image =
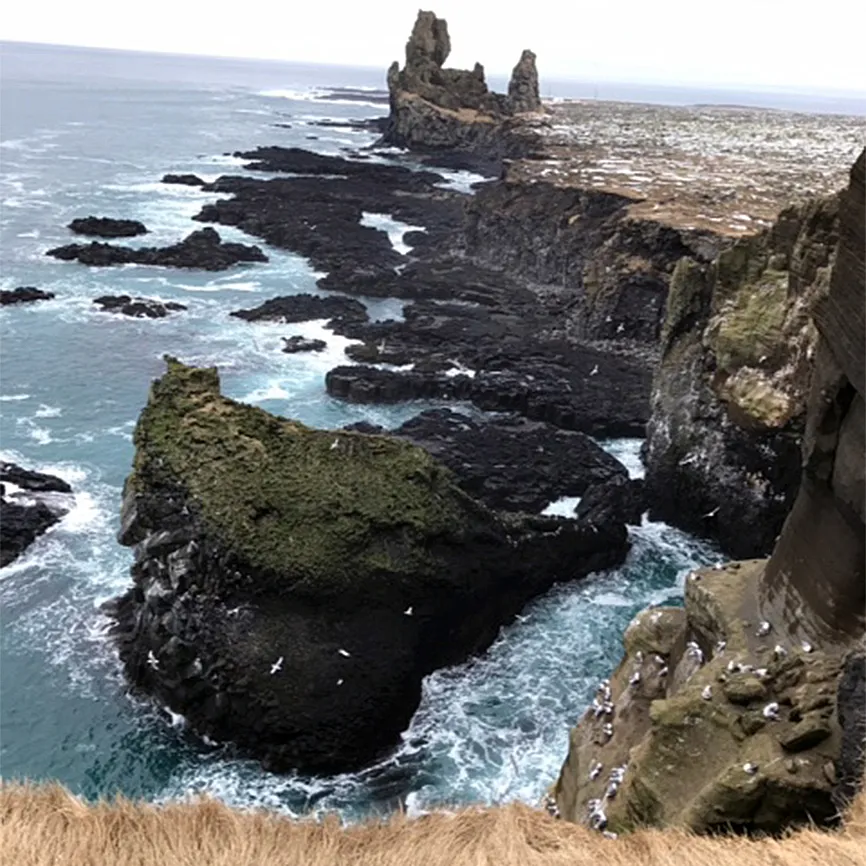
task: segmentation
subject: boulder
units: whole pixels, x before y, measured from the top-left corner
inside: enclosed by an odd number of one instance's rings
[[[67,226],[71,231],[78,234],[109,238],[126,237],[132,237],[149,232],[144,224],[136,220],[89,216],[75,219]]]
[[[161,180],[162,183],[192,186],[203,186],[206,182],[195,174],[174,174],[170,173],[163,176]]]
[[[0,462],[0,568],[8,565],[20,556],[32,543],[65,515],[71,506],[71,486],[62,479],[46,474],[32,471],[8,462]]]
[[[108,266],[133,263],[152,266],[198,269],[210,271],[224,270],[236,264],[244,262],[267,262],[267,258],[258,246],[252,246],[231,242],[223,242],[215,230],[209,227],[191,233],[182,242],[163,248],[131,248],[96,242],[88,244],[70,244],[49,250],[45,254],[64,260],[76,260],[89,266]]]
[[[419,703],[422,678],[437,667],[454,664],[487,647],[525,602],[557,581],[574,578],[621,561],[629,544],[623,523],[589,526],[579,521],[494,512],[461,490],[451,473],[423,450],[398,437],[315,430],[221,396],[216,369],[191,369],[169,358],[167,372],[154,384],[135,431],[135,463],[124,489],[119,541],[135,548],[132,587],[109,607],[116,621],[113,632],[128,680],[137,688],[186,717],[192,729],[217,741],[231,741],[275,770],[341,771],[371,761],[395,742]]]
[[[324,340],[307,338],[300,335],[296,335],[289,338],[282,337],[284,343],[282,351],[288,354],[302,353],[306,352],[321,351],[327,348],[327,344]]]
[[[19,287],[11,290],[4,290],[0,291],[0,305],[4,306],[8,305],[34,302],[40,300],[49,300],[55,297],[54,293],[41,290],[35,287]]]
[[[171,312],[182,311],[188,309],[185,305],[175,302],[163,302],[152,299],[124,295],[114,296],[106,295],[94,299],[93,303],[99,307],[100,311],[140,318],[164,318]]]

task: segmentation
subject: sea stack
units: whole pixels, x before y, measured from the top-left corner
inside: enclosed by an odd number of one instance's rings
[[[536,138],[525,115],[541,110],[534,54],[526,49],[514,70],[507,95],[492,92],[487,87],[483,66],[477,62],[472,70],[451,69],[444,66],[451,48],[447,22],[428,11],[420,11],[405,49],[405,64],[402,70],[396,60],[389,69],[387,78],[390,97],[390,116],[383,142],[420,151],[458,151],[494,161],[504,158],[524,156],[535,146]]]
[[[187,718],[192,729],[219,742],[231,741],[275,770],[343,771],[372,760],[398,739],[419,703],[423,676],[486,648],[525,602],[559,580],[572,579],[621,562],[629,546],[621,509],[598,502],[584,518],[575,521],[493,511],[463,491],[450,471],[420,447],[390,436],[315,430],[221,396],[217,370],[191,368],[169,358],[167,372],[154,384],[135,431],[136,459],[124,491],[119,541],[135,548],[132,588],[109,606],[116,620],[114,634],[127,677],[135,687]]]

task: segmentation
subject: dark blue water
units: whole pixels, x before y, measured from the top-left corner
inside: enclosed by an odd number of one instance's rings
[[[324,102],[314,97],[333,86],[381,87],[381,71],[183,59],[7,45],[2,52],[2,286],[36,285],[57,293],[56,301],[0,311],[0,443],[4,458],[61,475],[76,489],[76,508],[17,562],[0,572],[2,618],[0,765],[4,778],[56,779],[88,797],[122,792],[159,801],[205,790],[236,804],[273,806],[294,813],[335,808],[348,818],[388,809],[401,800],[414,810],[440,803],[496,802],[517,798],[535,802],[555,776],[567,748],[568,729],[582,712],[595,683],[619,658],[621,632],[635,612],[649,602],[679,598],[684,571],[711,556],[707,547],[662,524],[649,523],[633,532],[634,548],[625,567],[555,591],[532,605],[482,659],[428,677],[422,706],[393,757],[368,771],[331,778],[271,775],[187,734],[180,719],[128,697],[97,605],[126,588],[131,554],[115,542],[121,485],[132,460],[131,430],[167,351],[191,363],[219,365],[226,394],[314,425],[333,428],[362,418],[393,427],[424,407],[358,407],[332,401],[323,390],[324,372],[344,359],[345,342],[317,325],[249,325],[227,314],[278,293],[316,292],[315,275],[303,258],[268,248],[269,264],[240,267],[217,275],[139,267],[93,269],[44,257],[44,250],[71,239],[64,226],[75,216],[104,215],[142,219],[152,231],[143,243],[173,242],[200,225],[189,220],[210,197],[196,189],[158,183],[164,172],[194,172],[208,179],[240,167],[226,152],[268,144],[300,145],[331,153],[372,142],[372,136],[310,127],[314,118],[376,116],[380,106]],[[104,293],[139,294],[184,302],[189,312],[160,321],[141,321],[95,313],[90,299]],[[281,337],[295,333],[324,336],[330,346],[322,355],[293,356],[280,353]],[[639,474],[637,440],[607,443]],[[399,243],[403,227],[380,214],[369,217]],[[400,303],[376,300],[370,307],[376,316],[400,315]],[[465,187],[472,178],[453,172],[447,182]],[[249,241],[242,233],[218,227],[224,237]]]

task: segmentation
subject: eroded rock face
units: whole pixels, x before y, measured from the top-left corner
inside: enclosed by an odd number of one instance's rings
[[[488,91],[483,68],[478,62],[471,71],[443,67],[451,48],[446,20],[436,17],[433,12],[420,11],[406,47],[406,60],[403,68],[395,61],[389,69],[387,77],[390,101],[390,117],[383,141],[393,145],[425,151],[461,150],[485,155],[494,164],[506,156],[515,157],[530,152],[537,142],[528,127],[510,120],[513,114],[536,111],[541,107],[533,52],[525,51],[514,72],[508,96]]]
[[[572,731],[569,752],[556,787],[557,806],[565,818],[600,828],[627,829],[640,825],[676,825],[702,832],[729,829],[775,833],[803,821],[832,821],[862,782],[866,708],[863,703],[864,570],[864,475],[866,468],[863,409],[864,270],[864,150],[851,173],[851,183],[838,202],[840,240],[827,291],[819,294],[813,313],[817,331],[811,386],[796,398],[805,402],[802,484],[769,560],[752,560],[699,571],[688,576],[683,610],[650,609],[639,614],[625,634],[625,656],[609,684],[602,684],[595,703]],[[764,352],[778,358],[778,334],[757,326],[751,314],[779,280],[750,245],[717,262],[715,278],[733,302],[716,310],[715,326],[704,339],[719,340],[732,352]],[[676,294],[679,304],[665,325],[672,335],[701,315],[702,273],[695,291]],[[797,275],[810,274],[802,285],[813,285],[827,255],[804,252]],[[760,411],[764,424],[772,414],[765,403],[747,403],[742,413]],[[790,365],[771,381],[780,389],[797,364]],[[746,271],[762,290],[757,298],[741,276]],[[773,321],[783,335],[789,322],[787,310]],[[795,252],[803,239],[802,226],[791,234]],[[751,323],[734,339],[743,317]],[[817,204],[810,213],[816,218],[827,204]]]
[[[423,675],[486,647],[526,600],[558,581],[620,562],[628,545],[624,523],[605,519],[598,508],[585,522],[493,512],[461,490],[449,472],[422,449],[396,438],[314,430],[220,396],[216,369],[190,369],[170,359],[167,373],[155,383],[135,432],[135,467],[125,486],[120,542],[136,549],[132,588],[113,604],[115,635],[129,681],[186,718],[194,730],[220,741],[232,741],[274,769],[342,770],[369,761],[394,741],[417,707]]]
[[[0,462],[0,567],[4,567],[16,559],[41,535],[60,520],[69,510],[72,504],[70,484],[58,477],[25,469],[13,463]]]
[[[769,553],[796,496],[800,473],[800,443],[804,427],[806,399],[818,335],[808,311],[826,291],[838,237],[838,195],[786,209],[769,231],[737,242],[707,266],[690,259],[679,261],[671,281],[661,342],[662,358],[654,379],[651,420],[648,426],[647,481],[655,517],[714,538],[734,557],[755,557]]]
[[[536,56],[531,50],[524,50],[518,63],[514,68],[508,86],[508,107],[512,113],[537,112],[542,107],[539,92],[539,86],[538,73],[536,65]]]

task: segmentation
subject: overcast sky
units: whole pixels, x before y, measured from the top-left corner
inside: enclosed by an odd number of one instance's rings
[[[716,3],[691,0],[529,0],[519,3],[490,0],[438,0],[427,7],[448,20],[453,50],[448,65],[464,67],[480,60],[489,72],[509,72],[524,47],[537,52],[541,76],[603,81],[767,86],[806,90],[822,88],[866,92],[866,2],[860,0],[722,0]],[[152,0],[122,4],[114,0],[53,0],[18,2],[7,3],[2,18],[3,39],[116,48],[385,67],[392,59],[403,59],[403,47],[419,7],[416,0],[246,0],[236,3],[195,0]]]

